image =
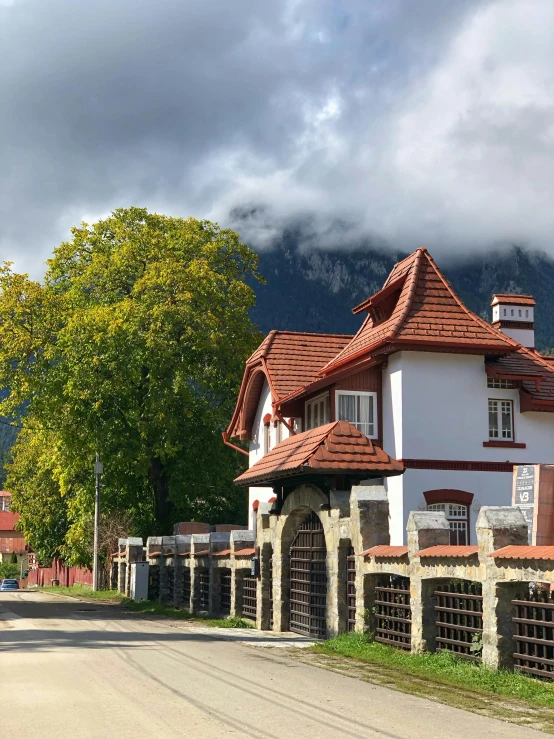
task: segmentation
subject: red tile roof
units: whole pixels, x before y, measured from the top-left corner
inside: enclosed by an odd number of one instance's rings
[[[363,472],[369,474],[377,472],[387,475],[401,474],[404,469],[403,464],[392,458],[351,424],[346,421],[336,421],[325,425],[290,437],[281,442],[248,470],[235,480],[238,484],[250,484],[275,479],[294,474],[304,474],[308,472],[342,474]]]
[[[466,557],[474,555],[478,553],[478,545],[437,545],[422,550],[414,554],[414,556],[423,557]]]
[[[234,552],[235,556],[253,556],[255,553],[255,548],[243,548],[245,549],[238,550]]]
[[[263,385],[264,378],[268,381],[274,401],[277,401],[317,379],[319,370],[352,340],[352,335],[322,334],[307,333],[273,330],[269,334],[247,361],[240,392],[233,416],[226,433],[230,436],[238,436],[242,438],[250,433]]]
[[[268,370],[270,382],[276,395],[276,399],[282,398],[318,378],[318,370],[346,346],[353,337],[349,335],[321,334],[284,331],[271,331],[264,341],[249,359],[246,365],[252,365],[264,360]]]
[[[490,305],[492,306],[501,303],[507,303],[515,305],[520,305],[533,306],[537,304],[533,297],[529,295],[500,293],[494,293]]]
[[[226,549],[216,552],[214,552],[213,555],[215,557],[229,556],[231,553],[231,549]]]
[[[408,555],[408,546],[378,545],[364,551],[358,556],[368,556],[388,558],[399,558]]]
[[[432,345],[438,347],[453,347],[477,351],[502,353],[516,350],[519,344],[467,309],[454,292],[426,249],[420,248],[393,268],[382,290],[353,310],[371,309],[372,302],[380,303],[382,295],[391,285],[395,286],[392,295],[398,294],[390,315],[380,322],[375,323],[370,312],[363,325],[351,342],[321,370],[319,374],[328,374],[335,369],[388,343],[412,345]],[[391,301],[391,294],[385,297]]]
[[[536,546],[514,545],[509,545],[489,554],[488,556],[497,559],[533,559],[554,560],[554,546]]]
[[[4,531],[8,531],[15,530],[15,523],[20,519],[20,514],[18,513],[6,511],[0,511],[0,530]]]
[[[491,357],[486,360],[487,374],[498,377],[522,381],[521,410],[533,410],[533,406],[545,406],[554,405],[554,366],[538,353],[520,346],[517,351],[496,359]]]

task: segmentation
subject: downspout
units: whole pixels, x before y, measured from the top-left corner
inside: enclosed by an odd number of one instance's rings
[[[245,455],[249,457],[249,452],[243,449],[228,441],[228,435],[226,431],[222,432],[223,443],[236,451],[240,452]]]

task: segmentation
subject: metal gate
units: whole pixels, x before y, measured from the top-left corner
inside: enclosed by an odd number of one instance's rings
[[[293,541],[290,551],[290,631],[323,640],[326,636],[326,600],[327,588],[326,565],[326,548],[322,525],[316,513],[311,513],[302,523]]]

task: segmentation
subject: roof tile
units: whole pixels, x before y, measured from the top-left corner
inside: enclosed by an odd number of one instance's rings
[[[393,459],[355,427],[346,421],[336,421],[290,437],[281,442],[248,470],[234,481],[243,485],[276,479],[293,474],[304,473],[310,468],[317,471],[334,472],[352,470],[369,473],[378,472],[388,475],[401,474],[404,469],[402,463]]]

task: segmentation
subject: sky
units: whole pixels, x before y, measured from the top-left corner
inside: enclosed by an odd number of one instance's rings
[[[176,216],[208,218],[238,229],[244,241],[260,249],[269,248],[288,223],[302,221],[306,242],[323,248],[356,246],[362,239],[408,251],[423,244],[437,254],[457,254],[515,243],[554,253],[554,0],[157,0],[0,0],[0,257],[37,276],[55,245],[68,238],[71,225],[106,217],[114,208],[135,205]]]

